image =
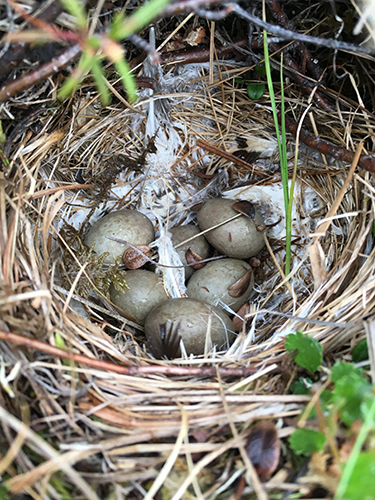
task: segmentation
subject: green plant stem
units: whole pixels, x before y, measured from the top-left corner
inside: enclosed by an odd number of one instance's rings
[[[344,498],[344,495],[347,489],[358,458],[369,433],[375,425],[375,397],[372,402],[371,406],[366,415],[360,431],[356,440],[349,458],[346,464],[339,484],[335,495],[333,500],[340,500]]]
[[[285,113],[285,101],[284,94],[283,71],[283,54],[281,51],[280,58],[280,75],[281,97],[281,135],[282,139],[281,143],[282,149],[282,153],[281,157],[282,159],[281,164],[282,172],[284,176],[288,180],[287,150],[286,147],[286,136]],[[287,200],[289,201],[290,193],[288,193],[288,184],[284,182]]]
[[[281,131],[282,139],[281,143],[282,149],[282,153],[280,162],[281,166],[283,187],[284,189],[284,201],[286,205],[286,252],[285,273],[286,277],[290,272],[291,260],[291,248],[292,226],[292,217],[293,199],[296,174],[296,170],[297,162],[295,162],[295,168],[291,185],[289,192],[288,175],[287,153],[286,144],[285,108],[284,88],[283,79],[283,54],[281,51],[280,60],[280,73],[281,95]],[[287,193],[286,199],[285,197],[285,193]]]
[[[114,63],[116,69],[121,76],[122,82],[127,91],[128,97],[130,102],[134,102],[137,97],[137,91],[135,79],[132,74],[129,66],[126,60],[124,59]]]
[[[58,92],[58,96],[60,99],[64,99],[70,95],[75,92],[76,89],[82,80],[85,74],[90,71],[92,67],[92,63],[95,56],[94,56],[88,52],[83,52],[77,66],[69,78],[65,81],[61,87]]]
[[[264,30],[264,47],[265,65],[268,88],[271,102],[279,152],[282,182],[284,198],[285,212],[286,236],[286,246],[285,273],[286,277],[290,273],[291,259],[291,242],[292,220],[292,213],[294,184],[292,180],[291,190],[289,193],[288,165],[287,161],[286,138],[285,115],[285,103],[282,68],[283,64],[282,53],[281,57],[280,73],[281,91],[281,140],[278,122],[276,101],[273,86],[267,40],[267,32]]]
[[[91,71],[95,81],[98,90],[101,96],[101,101],[103,106],[107,106],[110,102],[110,94],[107,86],[103,69],[100,61],[98,58],[94,58],[92,61]]]

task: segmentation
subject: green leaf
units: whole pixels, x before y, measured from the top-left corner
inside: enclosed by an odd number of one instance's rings
[[[58,92],[58,97],[62,100],[68,97],[74,93],[86,73],[91,70],[92,65],[95,60],[95,56],[90,55],[84,52],[81,56],[77,66],[69,78],[65,81],[61,87]]]
[[[352,356],[353,362],[358,363],[369,359],[369,354],[368,350],[367,339],[365,338],[358,342],[354,348],[352,352]]]
[[[282,182],[285,210],[286,234],[285,276],[290,273],[291,257],[292,221],[293,196],[295,181],[297,173],[298,148],[295,152],[295,161],[292,182],[289,191],[289,183],[288,160],[286,144],[285,105],[283,75],[283,53],[280,54],[280,75],[281,107],[280,113],[281,123],[281,140],[278,119],[278,107],[276,102],[271,73],[271,67],[267,39],[267,34],[266,30],[263,31],[264,53],[264,62],[266,73],[269,95],[271,103],[275,127],[279,153]],[[263,15],[263,20],[266,20],[264,10]]]
[[[266,74],[266,69],[264,64],[260,65],[257,65],[255,68],[255,72],[259,74],[260,75],[265,76]],[[270,71],[272,71],[272,68],[270,68]]]
[[[11,500],[14,498],[13,494],[9,492],[9,489],[6,484],[0,484],[0,499],[3,500]]]
[[[250,99],[255,100],[259,99],[264,95],[265,89],[265,84],[258,83],[260,84],[248,84],[247,87],[247,92]]]
[[[336,362],[332,369],[331,374],[331,378],[332,382],[336,382],[340,380],[345,377],[350,377],[354,376],[363,377],[363,372],[360,368],[356,368],[353,363],[343,362]]]
[[[366,441],[369,435],[375,429],[375,398],[372,398],[371,405],[365,415],[364,421],[361,427],[349,457],[344,467],[343,472],[335,493],[334,500],[341,500],[345,497],[348,498],[345,494],[351,481],[353,473],[356,468],[358,461]],[[372,443],[372,447],[369,451],[374,452],[374,447]],[[374,480],[374,468],[371,472]],[[366,466],[364,463],[364,468],[366,471]],[[373,457],[371,462],[374,463]],[[374,486],[374,481],[372,483]]]
[[[336,364],[332,369],[332,380],[335,384],[332,394],[331,401],[334,407],[334,411],[338,413],[343,423],[348,426],[352,425],[357,420],[362,420],[364,416],[363,413],[363,403],[367,403],[369,399],[373,399],[372,386],[361,370],[357,368],[351,363],[342,362]]]
[[[59,331],[55,331],[55,346],[63,350],[67,350],[67,348],[66,344],[64,340],[60,334]],[[68,359],[66,359],[62,358],[61,361],[63,365],[67,366],[71,366],[72,364],[72,362]],[[74,373],[72,374],[74,378],[77,378],[78,374],[76,373]],[[1,500],[1,496],[0,498]]]
[[[153,19],[159,15],[170,2],[170,0],[152,0],[149,2],[142,6],[130,16],[125,18],[123,14],[118,15],[114,20],[110,29],[110,37],[117,41],[127,38],[149,24]]]
[[[71,77],[67,78],[58,91],[58,97],[61,101],[73,94],[76,90],[81,80],[81,78],[70,76]]]
[[[86,24],[86,15],[83,4],[80,0],[60,0],[61,3],[66,10],[73,16],[77,19],[77,26],[81,28],[84,28]]]
[[[98,90],[101,98],[101,102],[104,107],[110,103],[111,97],[108,87],[107,87],[103,70],[101,63],[95,59],[93,62],[91,70]]]
[[[124,87],[127,92],[129,101],[134,103],[137,97],[136,89],[137,91],[136,82],[134,76],[131,72],[130,67],[124,59],[123,61],[119,61],[114,63],[115,67],[121,76]]]
[[[291,384],[290,389],[294,394],[303,395],[309,394],[311,393],[311,389],[312,381],[309,379],[305,379],[301,377],[300,378]]]
[[[6,134],[5,134],[3,129],[2,120],[0,120],[0,147],[1,147],[5,144],[6,140]]]
[[[61,349],[66,350],[66,345],[64,340],[58,331],[55,331],[55,343],[56,347],[60,348]]]
[[[73,498],[68,489],[70,485],[60,478],[60,473],[59,473],[55,476],[50,478],[50,482],[54,489],[56,489],[62,499],[63,500],[73,500]]]
[[[292,434],[289,439],[290,446],[297,455],[301,455],[310,456],[312,452],[317,451],[321,451],[324,447],[326,440],[325,436],[320,432],[314,430],[308,429],[297,429]]]
[[[298,331],[296,334],[290,334],[286,337],[285,348],[289,351],[298,351],[291,354],[294,356],[294,360],[298,365],[312,373],[314,373],[321,366],[323,357],[322,356],[323,349],[319,342],[312,338]]]
[[[347,500],[356,500],[360,499],[367,500],[375,500],[375,450],[363,452],[359,455],[351,476],[349,482],[344,498]]]

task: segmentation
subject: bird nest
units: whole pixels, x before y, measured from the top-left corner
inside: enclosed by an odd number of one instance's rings
[[[105,498],[112,484],[131,499],[141,495],[151,499],[161,486],[166,496],[181,498],[190,491],[199,498],[210,498],[210,492],[230,492],[244,467],[237,459],[253,421],[266,418],[285,422],[301,413],[311,396],[284,394],[295,374],[283,344],[286,333],[301,331],[317,339],[332,358],[346,356],[364,333],[363,319],[375,306],[373,227],[374,189],[371,174],[357,166],[328,158],[299,143],[297,178],[293,212],[292,272],[287,280],[284,275],[285,231],[281,182],[273,121],[268,94],[253,102],[237,79],[250,68],[222,62],[221,66],[190,65],[183,69],[166,65],[158,76],[163,91],[143,89],[138,102],[131,107],[113,81],[114,104],[102,110],[99,97],[87,83],[71,101],[39,114],[38,127],[21,130],[14,144],[10,171],[3,173],[0,185],[1,263],[0,315],[1,339],[11,342],[0,342],[3,386],[1,409],[5,433],[10,440],[12,430],[19,433],[13,444],[21,474],[10,468],[12,492],[27,491],[35,498],[53,494],[55,482],[44,478],[59,474],[87,499]],[[269,225],[266,248],[256,259],[254,290],[246,320],[229,350],[170,360],[155,360],[145,348],[142,327],[118,314],[107,297],[108,282],[116,278],[118,268],[103,269],[101,258],[82,243],[87,227],[104,214],[122,208],[138,208],[151,218],[159,231],[195,220],[195,204],[216,196],[253,201]],[[354,151],[375,125],[375,119],[357,103],[340,96],[335,114],[315,109],[308,120],[318,134]],[[298,120],[308,105],[292,86],[286,90],[286,109]],[[288,158],[291,168],[296,160],[296,139],[288,135]],[[280,425],[279,437],[287,437],[294,428]],[[21,447],[25,441],[33,451],[31,456]],[[13,415],[21,415],[27,429]]]

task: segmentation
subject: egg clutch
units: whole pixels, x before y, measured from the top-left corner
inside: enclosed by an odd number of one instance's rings
[[[265,223],[251,202],[214,198],[205,202],[197,213],[197,225],[190,224],[172,227],[169,231],[173,246],[181,262],[180,266],[161,265],[152,255],[152,245],[155,238],[155,229],[149,218],[137,210],[123,209],[106,215],[93,224],[85,234],[84,243],[98,255],[104,255],[103,266],[112,265],[122,257],[126,270],[126,290],[110,285],[110,300],[122,316],[133,319],[145,329],[146,345],[150,353],[157,358],[174,358],[183,355],[199,355],[207,353],[214,347],[218,350],[227,350],[234,339],[234,325],[231,318],[248,300],[253,289],[254,279],[252,269],[247,260],[259,254],[265,245],[264,237]],[[168,296],[163,280],[165,268],[179,267],[185,270],[186,292],[184,297],[172,298]]]

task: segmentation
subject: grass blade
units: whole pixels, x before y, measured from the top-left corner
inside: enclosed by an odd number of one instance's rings
[[[280,113],[281,131],[281,140],[277,112],[277,107],[271,74],[271,70],[267,39],[267,32],[264,30],[264,45],[265,67],[268,87],[271,103],[276,132],[279,153],[282,182],[284,198],[286,230],[286,247],[285,270],[285,275],[289,275],[291,262],[291,250],[292,212],[294,185],[295,178],[292,181],[291,191],[289,193],[288,165],[286,143],[285,110],[285,101],[282,69],[283,65],[282,53],[281,56],[280,77],[281,87],[281,109]]]

